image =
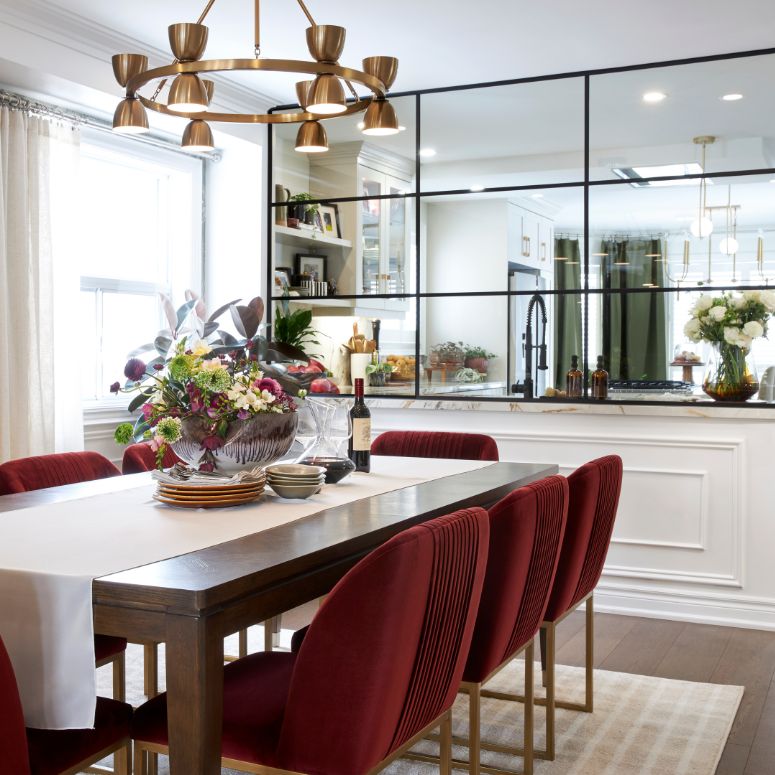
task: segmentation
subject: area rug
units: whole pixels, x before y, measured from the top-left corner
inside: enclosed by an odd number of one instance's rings
[[[595,712],[591,714],[557,710],[557,756],[554,762],[536,761],[535,772],[541,775],[713,775],[724,747],[743,694],[743,687],[680,681],[597,670],[595,674]],[[483,739],[510,745],[521,743],[522,711],[518,704],[484,698],[482,702]],[[127,656],[127,700],[135,705],[142,702],[142,649],[130,645]],[[557,666],[558,695],[574,701],[583,701],[584,672],[581,668]],[[503,691],[520,691],[523,665],[515,662],[494,678],[487,688]],[[386,775],[435,775],[439,768],[408,760],[399,760],[384,771]],[[454,735],[467,735],[467,698],[460,694],[454,708]],[[521,771],[522,759],[483,752],[482,764]],[[544,748],[544,710],[536,706],[536,747]],[[99,692],[110,695],[110,669],[99,670]],[[250,650],[259,650],[263,641],[260,628],[250,628]],[[416,750],[434,754],[434,743],[421,743]],[[160,757],[159,775],[167,775],[169,771],[165,757]],[[454,758],[466,759],[467,749],[455,747]],[[227,644],[227,652],[237,650],[235,642]],[[159,665],[163,670],[163,651]]]

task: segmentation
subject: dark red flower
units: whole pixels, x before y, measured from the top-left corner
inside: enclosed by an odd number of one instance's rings
[[[165,368],[164,364],[160,363],[158,363],[153,365],[154,370],[159,371]]]
[[[211,435],[204,438],[201,443],[201,447],[208,450],[214,450],[218,449],[222,446],[224,442],[222,438],[216,435]]]
[[[124,374],[128,379],[135,382],[141,380],[146,371],[146,364],[141,360],[137,358],[132,358],[125,364]]]
[[[120,388],[120,383],[117,381],[110,386],[110,392],[113,393],[117,394],[119,392]]]
[[[199,466],[198,470],[205,472],[213,472],[215,468],[214,463],[210,462],[202,462]]]
[[[148,422],[153,414],[153,406],[150,402],[143,405],[141,410],[145,421]]]

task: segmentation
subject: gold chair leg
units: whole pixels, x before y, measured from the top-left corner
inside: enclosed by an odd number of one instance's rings
[[[555,674],[556,644],[555,640],[556,632],[555,623],[546,623],[546,648],[547,652],[546,671],[546,760],[553,761],[555,757],[555,714],[556,710],[555,699]]]
[[[238,634],[239,643],[238,650],[238,654],[240,658],[247,656],[248,650],[248,632],[247,628],[239,631]]]
[[[144,644],[144,693],[147,699],[155,697],[158,693],[158,643],[153,642]]]
[[[440,726],[440,775],[451,775],[452,759],[452,731],[451,710],[445,714]]]
[[[120,701],[125,701],[125,688],[126,684],[125,677],[125,652],[122,652],[114,658],[112,665],[113,691],[113,698]]]
[[[524,707],[524,762],[523,769],[524,775],[532,775],[534,762],[533,751],[534,717],[534,669],[533,665],[534,655],[534,644],[532,640],[525,650],[524,659],[525,702]]]
[[[586,601],[586,696],[585,706],[582,711],[589,713],[593,713],[594,679],[594,611],[593,597],[591,594]]]
[[[120,749],[114,753],[114,770],[117,775],[132,775],[132,742],[130,740]]]
[[[480,775],[481,757],[481,684],[477,683],[468,685],[469,703],[469,771],[470,775]]]

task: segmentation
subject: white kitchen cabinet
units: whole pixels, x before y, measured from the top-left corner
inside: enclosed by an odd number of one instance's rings
[[[513,202],[508,202],[508,259],[510,263],[517,264],[530,269],[536,269],[543,273],[552,274],[553,252],[554,230],[553,222],[547,217],[529,210],[524,207]]]

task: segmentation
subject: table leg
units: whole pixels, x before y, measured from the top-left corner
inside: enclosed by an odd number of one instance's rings
[[[169,750],[171,775],[215,775],[221,772],[220,753],[223,695],[223,638],[214,617],[200,618],[181,616],[168,616],[166,654]]]

